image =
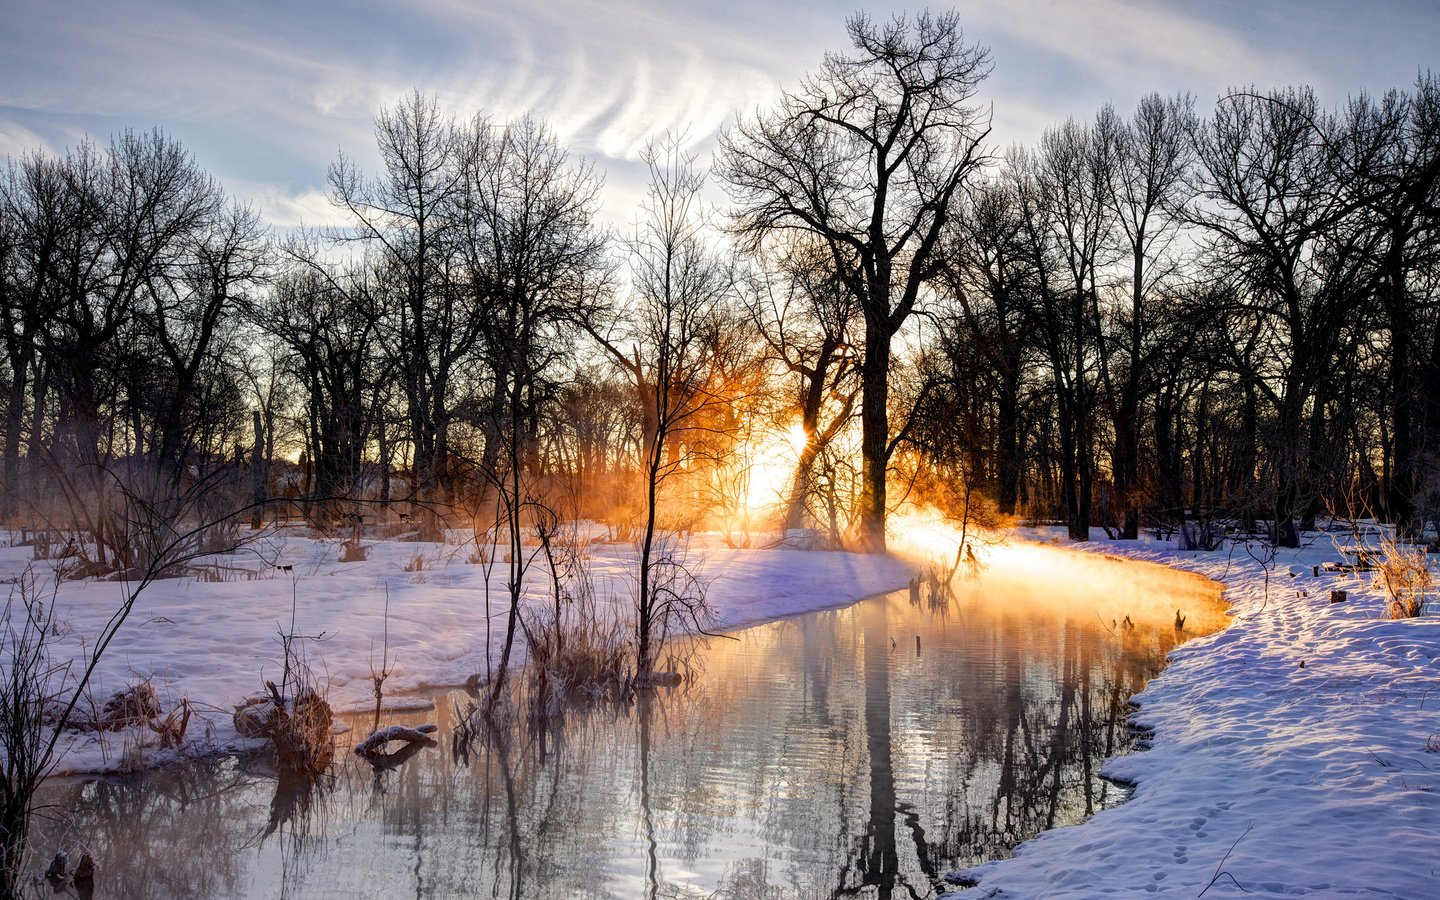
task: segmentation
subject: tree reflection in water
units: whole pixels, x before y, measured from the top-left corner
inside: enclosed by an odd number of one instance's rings
[[[1175,643],[1174,609],[1185,608],[1192,635],[1221,625],[1217,590],[1180,575],[1158,584],[1130,584],[1121,576],[1064,572],[1043,583],[988,574],[944,603],[911,605],[906,593],[747,630],[741,642],[716,642],[705,652],[705,671],[692,686],[645,694],[631,704],[575,707],[547,723],[523,722],[455,737],[451,699],[436,703],[444,741],[373,768],[348,754],[326,786],[294,794],[228,760],[185,766],[134,781],[51,787],[49,800],[68,809],[65,827],[41,825],[36,851],[88,848],[97,860],[98,897],[306,896],[731,898],[934,897],[944,871],[1001,855],[1044,828],[1076,822],[1117,799],[1117,789],[1098,777],[1099,761],[1126,748],[1125,705]],[[1129,615],[1133,630],[1107,624]]]
[[[73,862],[88,850],[97,862],[96,896],[105,898],[202,897],[236,895],[243,890],[248,862],[245,850],[265,826],[267,804],[251,805],[237,799],[263,790],[264,778],[248,773],[237,759],[208,760],[127,779],[64,784],[47,788],[46,802],[65,809],[65,815],[43,817],[38,824],[33,851],[46,857],[65,849]]]

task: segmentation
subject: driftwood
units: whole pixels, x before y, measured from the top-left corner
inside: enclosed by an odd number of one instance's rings
[[[354,752],[363,757],[377,757],[383,755],[388,744],[393,741],[404,741],[410,744],[431,744],[435,743],[431,736],[439,730],[436,724],[426,724],[414,728],[396,725],[376,730],[362,742],[355,746]]]

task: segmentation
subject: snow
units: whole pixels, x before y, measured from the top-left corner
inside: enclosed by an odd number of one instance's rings
[[[1344,559],[1339,546],[1354,544],[1350,536],[1309,535],[1310,546],[1278,552],[1272,560],[1258,544],[1205,552],[1181,552],[1168,542],[1094,542],[1085,549],[1145,559],[1200,573],[1224,583],[1234,622],[1223,631],[1177,648],[1167,669],[1139,695],[1135,723],[1155,729],[1152,749],[1109,761],[1103,772],[1138,785],[1131,800],[1074,827],[1049,831],[1018,848],[1013,858],[970,869],[980,886],[955,894],[962,898],[1167,897],[1361,896],[1418,898],[1440,896],[1440,690],[1440,621],[1432,615],[1401,621],[1384,619],[1384,592],[1368,573],[1314,572],[1313,567]],[[1335,587],[1349,592],[1345,603],[1329,602]]]
[[[945,895],[966,898],[1363,896],[1440,897],[1440,644],[1440,619],[1385,620],[1383,592],[1368,573],[1314,571],[1314,567],[1341,561],[1354,536],[1321,534],[1295,552],[1229,544],[1214,552],[1179,551],[1171,541],[1094,541],[1080,549],[1142,559],[1190,570],[1224,582],[1234,621],[1228,629],[1177,648],[1167,669],[1138,697],[1135,723],[1153,729],[1152,749],[1108,761],[1105,774],[1136,784],[1132,799],[1075,827],[1052,830],[1017,848],[1015,856],[969,870],[980,885]],[[279,537],[254,557],[228,558],[227,564],[257,572],[257,578],[209,584],[181,578],[151,585],[104,660],[100,698],[141,676],[151,677],[168,707],[182,694],[200,706],[209,723],[190,727],[199,751],[236,745],[229,710],[278,671],[277,629],[288,628],[294,594],[296,632],[325,636],[311,643],[312,660],[330,676],[332,702],[342,710],[371,704],[370,660],[380,655],[389,590],[389,646],[397,668],[385,687],[391,699],[434,685],[457,684],[486,667],[485,573],[457,546],[375,541],[366,562],[339,564],[339,542]],[[702,567],[723,628],[831,606],[903,586],[915,568],[898,558],[789,550],[734,550],[697,536],[689,556]],[[113,583],[72,582],[61,585],[57,601],[71,632],[63,647],[75,654],[117,605],[120,587]],[[635,553],[628,545],[597,544],[589,552],[598,595],[628,604]],[[64,771],[101,771],[126,763],[116,743],[144,743],[143,733],[81,738],[60,766]],[[497,650],[503,627],[503,573],[491,577],[494,615],[487,630]],[[28,548],[0,549],[0,574],[15,576],[30,562]],[[1023,538],[1065,544],[1052,530],[1031,530]],[[149,765],[175,751],[152,751],[141,762]],[[1332,589],[1347,590],[1348,602],[1330,603]],[[534,603],[544,596],[543,577],[534,578]],[[425,561],[420,571],[404,570],[418,553]]]
[[[498,661],[506,627],[505,564],[495,565],[489,575],[490,611],[487,616],[485,567],[467,561],[475,545],[408,542],[365,540],[367,560],[340,564],[341,540],[318,540],[281,530],[234,554],[214,557],[228,580],[206,583],[190,577],[154,581],[140,593],[134,609],[103,657],[91,693],[97,702],[139,679],[150,679],[167,711],[187,697],[195,711],[187,752],[201,753],[241,746],[230,719],[235,706],[280,675],[282,654],[278,633],[292,629],[299,635],[313,670],[328,679],[330,703],[338,712],[373,707],[372,663],[379,668],[388,642],[391,672],[384,685],[387,708],[430,704],[416,694],[429,688],[464,684],[471,675],[486,672],[487,632],[491,658]],[[717,611],[719,629],[736,628],[810,610],[847,605],[866,596],[903,587],[912,568],[896,557],[779,549],[729,549],[715,536],[695,535],[684,549],[688,564],[708,582],[707,598]],[[177,752],[157,749],[154,735],[135,727],[121,732],[81,734],[69,741],[56,774],[117,771],[169,761]],[[78,662],[123,599],[122,586],[114,582],[62,581],[55,602],[64,637],[54,652]],[[632,545],[597,543],[588,547],[590,571],[601,610],[615,616],[633,601],[636,552]],[[53,582],[53,563],[33,560],[30,547],[0,547],[0,577],[12,583],[27,569]],[[526,603],[548,607],[548,574],[537,560],[526,579]],[[517,634],[516,661],[523,659],[523,640]]]

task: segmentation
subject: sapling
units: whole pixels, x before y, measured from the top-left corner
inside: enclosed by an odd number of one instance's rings
[[[385,584],[385,601],[383,615],[382,653],[380,665],[377,670],[373,656],[373,646],[370,662],[370,672],[375,700],[374,716],[372,730],[378,730],[383,700],[383,684],[392,672],[392,661],[389,655],[388,646],[388,610],[390,599],[388,584]]]

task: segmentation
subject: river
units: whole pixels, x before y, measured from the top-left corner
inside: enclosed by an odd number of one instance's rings
[[[1032,548],[1002,556],[946,598],[903,591],[743,630],[706,644],[693,682],[625,704],[578,707],[545,729],[519,723],[502,736],[458,746],[450,734],[463,692],[437,695],[433,710],[390,715],[386,722],[439,721],[440,743],[380,772],[346,751],[332,774],[312,785],[281,784],[261,758],[222,757],[117,780],[65,781],[46,786],[41,802],[52,806],[31,831],[35,853],[93,854],[98,898],[286,897],[929,898],[944,890],[944,873],[1003,855],[1043,829],[1073,824],[1124,799],[1125,790],[1098,775],[1105,757],[1134,750],[1124,721],[1128,698],[1143,688],[1177,642],[1224,627],[1218,584],[1187,574],[1098,556]],[[345,748],[372,723],[358,714]]]

